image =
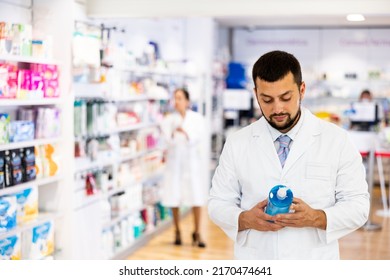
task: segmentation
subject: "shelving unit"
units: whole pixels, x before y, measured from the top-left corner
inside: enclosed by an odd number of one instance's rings
[[[3,239],[22,232],[26,231],[42,224],[49,221],[54,220],[58,218],[58,214],[56,213],[39,213],[37,217],[34,219],[30,221],[24,223],[18,226],[17,228],[7,232],[1,233],[0,234],[0,239]]]
[[[24,190],[28,188],[32,185],[41,186],[58,182],[63,178],[61,175],[55,175],[57,176],[48,177],[31,181],[14,186],[3,189],[0,189],[0,196],[3,196],[16,193]]]
[[[0,54],[0,61],[5,61],[21,63],[27,63],[46,64],[59,65],[60,63],[61,62],[54,59],[39,58],[28,56],[23,56],[7,54]]]
[[[104,256],[103,252],[95,249],[97,240],[101,240],[103,232],[112,230],[120,225],[123,220],[133,215],[138,215],[141,211],[146,209],[147,205],[142,202],[142,206],[136,207],[129,206],[130,209],[123,212],[116,217],[112,217],[109,222],[103,222],[99,221],[99,217],[101,210],[99,205],[104,202],[110,201],[112,197],[125,193],[135,187],[155,184],[163,178],[161,170],[144,176],[141,180],[137,180],[124,186],[117,186],[114,181],[114,187],[106,192],[100,191],[92,196],[82,195],[83,189],[78,188],[75,191],[79,197],[74,209],[76,215],[80,220],[84,213],[91,213],[95,208],[93,216],[89,215],[89,219],[94,219],[95,228],[89,229],[88,236],[96,243],[85,240],[84,247],[89,247],[90,254],[86,253],[79,258],[95,258],[94,254]],[[151,102],[156,102],[167,101],[167,97],[158,97],[154,94],[143,93],[141,94],[113,94],[113,88],[109,82],[100,84],[76,83],[74,85],[75,100],[83,100],[86,102],[96,102],[111,103],[118,108],[121,106],[133,105],[139,103],[145,106]],[[115,155],[105,160],[90,160],[83,158],[75,160],[75,176],[78,174],[85,174],[89,172],[102,170],[109,168],[116,174],[122,164],[141,165],[137,167],[142,169],[143,162],[133,164],[133,161],[138,161],[154,153],[163,151],[165,147],[160,145],[142,150],[138,150],[129,154],[118,151],[114,152]],[[158,129],[159,123],[155,121],[151,122],[144,119],[140,116],[141,122],[126,126],[118,127],[113,123],[109,128],[111,130],[94,134],[90,134],[74,137],[75,141],[114,136],[119,137],[124,133],[132,133],[137,136],[140,131],[151,129]],[[153,75],[158,74],[153,72],[139,71],[136,75]],[[123,69],[122,75],[130,75],[133,70]],[[123,248],[123,252],[131,252],[130,248]],[[133,247],[135,243],[139,243],[137,238],[129,247]],[[170,73],[157,73],[169,77]],[[88,233],[80,233],[83,236]],[[150,119],[150,115],[146,118]]]
[[[72,16],[72,8],[68,1],[20,0],[22,1],[4,1],[0,3],[0,18],[7,22],[14,23],[30,24],[35,34],[39,34],[44,39],[48,38],[52,39],[53,60],[39,57],[0,54],[0,62],[16,64],[22,69],[26,69],[30,64],[45,65],[55,65],[61,70],[58,81],[60,97],[47,98],[41,98],[31,95],[25,99],[0,99],[0,112],[9,113],[13,121],[17,109],[37,108],[38,106],[59,108],[61,112],[61,118],[60,122],[61,132],[59,136],[22,142],[9,143],[0,145],[0,151],[52,144],[56,146],[56,163],[60,168],[54,176],[41,178],[6,188],[0,190],[0,196],[12,196],[25,190],[32,186],[37,186],[39,213],[37,217],[28,222],[22,223],[15,228],[5,233],[0,233],[0,239],[17,234],[23,238],[24,234],[32,234],[31,230],[50,221],[54,221],[54,252],[52,256],[60,258],[70,258],[69,219],[64,204],[71,204],[67,197],[68,181],[68,168],[64,168],[63,162],[69,162],[67,156],[69,152],[67,148],[67,131],[69,111],[71,107],[67,105],[69,83],[67,81],[67,71],[70,60],[68,60],[68,52],[70,57],[70,48],[66,42],[70,41],[68,34],[69,27],[67,18]],[[3,11],[13,11],[8,15]]]
[[[44,208],[39,195],[38,200],[39,214],[34,218],[27,222],[19,223],[15,228],[8,231],[0,233],[0,239],[4,239],[13,236],[18,236],[22,242],[28,242],[26,238],[23,237],[26,232],[49,221],[55,221],[60,216],[59,212],[46,212]],[[14,117],[16,110],[21,107],[26,106],[33,107],[52,105],[50,106],[60,107],[63,99],[57,98],[23,99],[18,99],[0,99],[0,110],[4,112],[11,113],[12,118]],[[41,187],[48,185],[52,185],[53,188],[57,188],[63,177],[57,174],[56,175],[37,179],[0,189],[0,197],[14,196],[19,193],[34,186],[40,187],[38,193],[45,192]],[[3,144],[0,145],[0,151],[12,150],[30,147],[36,147],[51,144],[58,144],[62,139],[61,135],[58,135],[58,137],[50,138],[35,139],[27,141],[16,142]],[[57,64],[57,61],[49,59],[42,59],[31,57],[27,57],[8,55],[0,55],[0,61],[5,62],[14,62],[19,65],[20,63],[25,64]]]
[[[43,98],[41,99],[25,99],[27,100],[19,99],[5,99],[1,100],[1,106],[30,106],[49,105],[58,105],[62,103],[64,101],[60,98]]]

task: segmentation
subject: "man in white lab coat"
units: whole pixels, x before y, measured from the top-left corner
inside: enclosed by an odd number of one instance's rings
[[[254,92],[263,115],[259,120],[233,134],[227,139],[212,181],[208,209],[211,218],[235,243],[235,259],[339,259],[338,239],[361,227],[367,221],[369,210],[369,197],[362,158],[348,137],[347,132],[332,124],[319,119],[300,105],[305,93],[305,84],[302,80],[300,64],[293,55],[280,51],[273,51],[261,56],[253,67]],[[272,187],[280,184],[287,185],[292,190],[294,197],[289,213],[271,216],[265,213],[268,194]],[[289,139],[287,158],[279,159],[277,151],[280,151],[281,143],[278,139],[280,135],[287,135]]]

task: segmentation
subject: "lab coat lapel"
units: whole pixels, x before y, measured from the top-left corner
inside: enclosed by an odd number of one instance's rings
[[[307,111],[305,111],[305,119],[294,141],[289,153],[283,169],[283,174],[285,174],[309,148],[314,142],[317,135],[319,135],[321,126],[319,120],[312,115],[307,109],[302,109]]]
[[[263,117],[255,123],[252,131],[252,135],[255,139],[254,138],[254,142],[258,144],[256,149],[261,151],[261,155],[267,157],[268,161],[267,165],[269,165],[270,170],[277,170],[281,171],[282,168],[276,151],[274,143],[270,134],[267,126],[266,121]]]

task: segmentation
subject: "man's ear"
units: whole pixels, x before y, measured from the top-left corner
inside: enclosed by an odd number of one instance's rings
[[[304,99],[306,88],[305,82],[303,80],[300,86],[300,100],[302,101]]]

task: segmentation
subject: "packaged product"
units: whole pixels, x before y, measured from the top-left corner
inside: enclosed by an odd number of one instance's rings
[[[5,178],[4,174],[5,168],[5,155],[4,151],[0,151],[0,190],[4,188],[5,188]]]
[[[20,224],[27,221],[31,220],[37,217],[38,213],[38,191],[37,187],[33,185],[29,188],[15,194],[17,203],[17,223]]]
[[[15,149],[10,151],[11,155],[11,161],[12,181],[12,185],[16,185],[21,183],[23,182],[24,174],[22,163],[24,155],[24,150],[25,149],[21,148],[19,149]]]
[[[22,251],[23,255],[23,259],[30,259],[34,260],[41,259],[54,253],[54,225],[53,221],[49,221],[44,223],[29,230],[23,232],[23,243],[22,241],[23,246]]]
[[[0,144],[5,144],[9,142],[9,128],[10,118],[8,114],[0,113]]]
[[[24,170],[24,181],[26,182],[31,181],[36,179],[35,157],[35,151],[34,147],[26,147],[28,148],[24,148],[23,166]]]
[[[0,239],[0,260],[20,260],[21,258],[21,239],[20,234],[16,234],[3,239]]]
[[[11,122],[9,128],[10,126],[9,134],[10,142],[19,142],[32,140],[34,139],[35,131],[35,126],[34,122],[30,121],[13,121]]]
[[[5,187],[9,187],[13,185],[12,176],[12,166],[11,151],[7,150],[5,151],[4,152],[4,177]]]
[[[17,225],[17,208],[16,197],[14,196],[2,196],[4,197],[0,197],[0,233],[6,232],[11,230],[15,228]]]

